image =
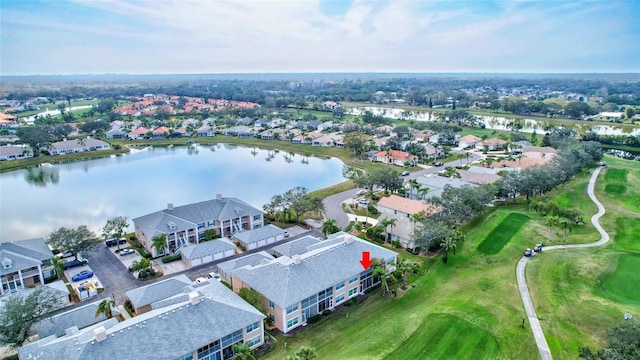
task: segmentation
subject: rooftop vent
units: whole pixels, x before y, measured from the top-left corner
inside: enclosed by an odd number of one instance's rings
[[[344,242],[347,244],[349,244],[353,242],[353,238],[351,236],[345,235],[344,238]]]
[[[292,257],[292,264],[296,265],[300,264],[301,260],[299,255],[296,255]]]
[[[8,258],[4,257],[1,262],[2,264],[2,268],[5,269],[9,269],[12,265],[12,260]]]
[[[194,305],[198,303],[200,301],[200,297],[199,293],[194,291],[194,292],[189,293],[189,300],[190,304]]]
[[[167,205],[167,209],[169,210],[173,210],[174,208],[173,203],[168,203]]]
[[[217,200],[221,200],[222,198],[222,194],[216,194],[216,198]]]
[[[99,342],[106,340],[107,336],[105,327],[101,326],[99,327],[94,329],[93,331],[96,338],[96,341]]]
[[[170,221],[167,224],[170,229],[176,229],[176,224],[174,222]]]

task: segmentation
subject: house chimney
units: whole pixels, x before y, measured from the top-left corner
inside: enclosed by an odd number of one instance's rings
[[[107,336],[105,327],[101,326],[99,327],[94,329],[93,331],[97,342],[99,342],[103,341],[107,339]]]
[[[200,300],[200,298],[199,293],[194,291],[188,294],[190,304],[194,305],[198,303]]]
[[[169,210],[173,210],[174,206],[173,207],[173,203],[168,203],[167,208]]]
[[[217,194],[216,197],[217,200],[221,200],[222,198],[222,194]]]

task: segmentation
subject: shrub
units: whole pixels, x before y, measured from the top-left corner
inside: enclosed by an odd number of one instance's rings
[[[325,309],[322,313],[322,315],[326,315],[325,316],[330,314],[331,312],[331,310],[327,309]]]
[[[162,262],[166,264],[167,263],[173,262],[181,259],[181,258],[180,254],[176,254],[172,255],[166,256],[162,258]]]
[[[394,247],[397,248],[402,248],[402,245],[400,241],[398,240],[394,240],[391,242]]]
[[[221,281],[221,283],[230,289],[233,290],[233,288],[229,283],[225,281]]]
[[[358,303],[358,299],[359,298],[355,297],[351,299],[345,303],[345,306],[349,306],[356,305]]]
[[[317,322],[321,319],[322,315],[320,314],[318,314],[308,318],[307,321],[308,324],[313,324]]]
[[[138,248],[137,251],[141,256],[145,258],[150,259],[152,258],[151,254],[149,253],[145,250],[141,248]]]
[[[367,207],[369,213],[374,215],[379,213],[376,207],[371,203],[369,203],[369,205]]]

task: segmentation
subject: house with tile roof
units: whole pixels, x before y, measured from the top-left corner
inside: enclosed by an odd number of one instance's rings
[[[236,233],[232,240],[236,242],[247,250],[251,250],[281,241],[285,238],[285,231],[271,224],[251,230]]]
[[[382,213],[396,214],[407,217],[417,213],[424,213],[427,215],[432,215],[441,211],[441,208],[435,205],[425,201],[411,199],[394,195],[389,195],[391,196],[384,197],[379,200],[376,206],[378,210]]]
[[[166,294],[150,305],[150,310],[132,318],[119,322],[115,317],[80,330],[73,328],[62,336],[52,335],[18,348],[18,354],[21,359],[109,360],[116,358],[173,360],[178,359],[230,359],[234,356],[233,345],[243,343],[253,349],[261,346],[264,342],[263,314],[219,282],[211,281],[198,284],[186,285],[179,291]]]
[[[164,234],[166,238],[166,246],[164,250],[174,253],[184,246],[190,246],[198,244],[203,237],[206,230],[212,229],[221,237],[232,237],[238,232],[255,229],[263,226],[263,212],[256,208],[236,198],[227,198],[217,194],[216,199],[175,207],[170,203],[165,209],[133,219],[136,236],[146,249],[155,256],[159,256],[158,249],[152,246],[153,238]]]
[[[0,146],[0,160],[15,160],[33,157],[33,151],[29,147],[25,146],[5,145],[7,146]]]
[[[152,138],[155,139],[160,139],[165,138],[166,134],[170,133],[170,129],[165,126],[160,126],[152,131]]]
[[[270,261],[262,261],[258,264],[242,266],[231,271],[231,282],[233,289],[237,292],[244,287],[253,289],[261,295],[261,302],[276,327],[284,333],[306,324],[308,319],[327,310],[331,311],[337,306],[357,296],[379,283],[381,279],[372,277],[373,267],[364,269],[360,262],[363,252],[369,252],[372,259],[381,259],[386,262],[388,271],[394,271],[398,253],[343,232],[331,234],[327,240],[315,239],[315,242],[307,237],[294,240],[290,243],[302,242],[311,243],[303,248],[298,248],[292,256],[283,255]]]
[[[50,262],[54,255],[43,238],[37,238],[35,239],[23,240],[11,242],[0,242],[0,295],[11,293],[30,287],[43,285],[45,279],[53,276],[53,267]]]
[[[144,127],[141,127],[141,126],[136,128],[130,132],[128,134],[129,139],[143,139],[150,130]]]
[[[459,147],[463,149],[471,147],[475,148],[478,143],[482,142],[482,138],[470,134],[461,137],[458,139],[458,143]]]
[[[50,155],[60,155],[64,154],[82,152],[100,150],[106,150],[110,148],[110,146],[107,142],[100,140],[92,138],[85,138],[87,139],[67,140],[52,143],[47,151],[48,151]]]
[[[486,172],[474,171],[470,171],[459,169],[461,170],[457,170],[461,180],[469,182],[475,184],[480,185],[493,183],[501,179],[502,177],[496,174]]]
[[[392,164],[400,166],[406,166],[411,165],[415,158],[414,156],[406,152],[397,150],[387,150],[378,152],[374,156],[374,161],[381,162],[388,164]]]
[[[500,150],[503,149],[507,142],[504,140],[497,138],[491,138],[477,143],[475,147],[480,150],[488,149],[490,151]]]

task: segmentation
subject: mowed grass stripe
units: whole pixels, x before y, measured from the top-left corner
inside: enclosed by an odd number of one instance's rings
[[[625,302],[640,306],[640,256],[632,255],[623,255],[619,257],[617,266],[614,272],[604,279],[602,285],[609,293],[614,295],[618,299],[622,298]]]
[[[608,168],[605,174],[605,179],[609,181],[619,181],[624,182],[627,180],[628,170],[624,169],[622,169]]]
[[[606,184],[605,187],[605,191],[611,194],[620,195],[626,192],[626,186],[618,184]]]
[[[478,251],[485,254],[497,254],[509,241],[530,218],[525,215],[517,213],[511,213],[492,231],[490,232],[478,247]]]
[[[495,338],[488,332],[462,319],[450,314],[431,314],[419,328],[407,339],[397,347],[395,351],[387,355],[385,359],[393,360],[400,359],[494,359],[499,353],[499,346]]]
[[[615,251],[628,252],[640,254],[640,232],[640,218],[621,218],[616,218],[616,234],[614,239],[615,243]],[[640,273],[640,268],[638,270]]]

